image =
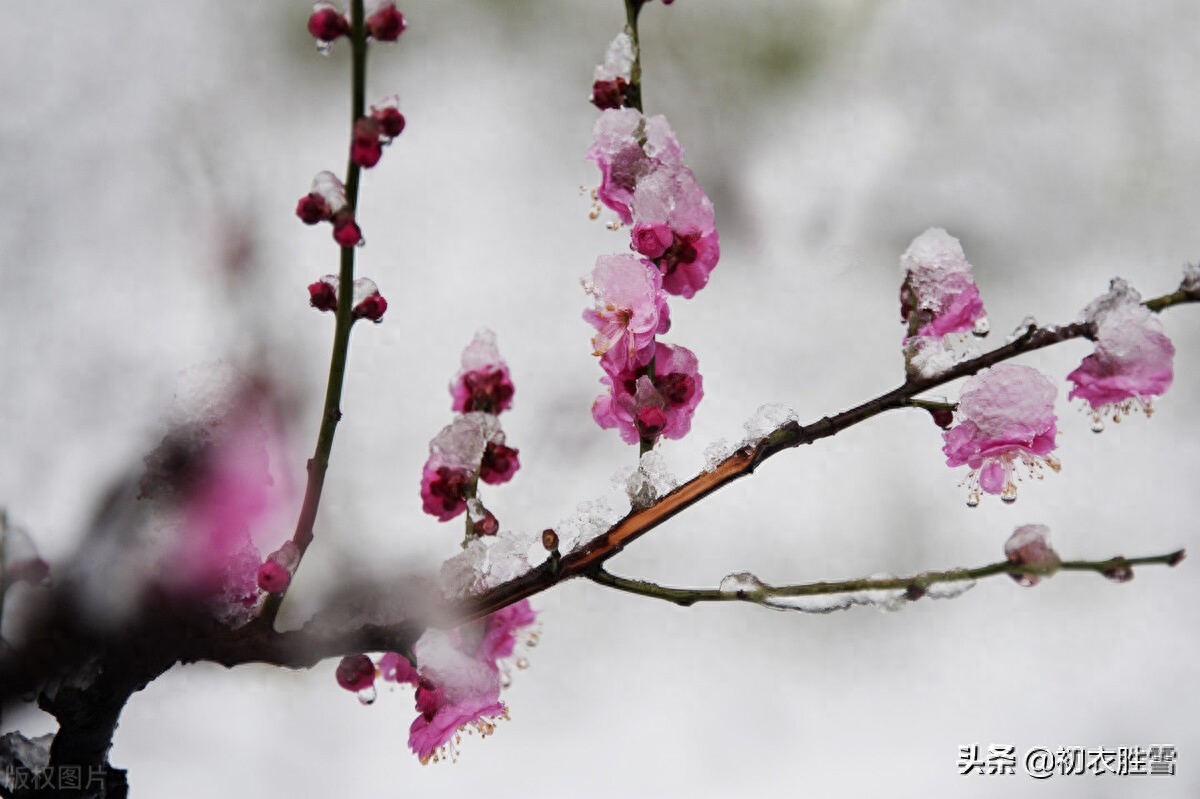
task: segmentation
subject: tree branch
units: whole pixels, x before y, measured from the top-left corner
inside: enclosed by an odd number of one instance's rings
[[[908,577],[892,578],[872,578],[771,587],[748,574],[733,576],[733,587],[726,589],[690,589],[669,587],[614,575],[601,568],[588,576],[594,582],[627,593],[664,600],[685,607],[701,602],[743,601],[774,609],[797,610],[822,613],[845,608],[853,604],[876,604],[870,598],[848,597],[844,604],[806,607],[789,599],[835,595],[860,595],[866,592],[904,592],[895,601],[914,601],[928,595],[939,596],[929,590],[932,585],[965,583],[964,591],[979,579],[1002,574],[1018,577],[1025,575],[1049,576],[1061,570],[1094,572],[1120,582],[1130,579],[1132,566],[1153,564],[1175,566],[1185,558],[1183,549],[1168,554],[1135,558],[1115,557],[1099,561],[1069,561],[1047,567],[1003,561],[970,569],[961,568],[938,572],[926,572]],[[883,604],[895,600],[880,599]]]

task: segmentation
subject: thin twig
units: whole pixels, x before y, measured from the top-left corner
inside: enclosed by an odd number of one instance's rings
[[[946,583],[969,582],[999,574],[1049,576],[1058,571],[1089,571],[1108,576],[1119,575],[1123,578],[1134,565],[1176,565],[1186,557],[1184,549],[1167,554],[1135,558],[1115,557],[1099,561],[1076,560],[1046,567],[1003,561],[971,569],[955,569],[938,572],[926,572],[908,577],[888,578],[872,578],[782,586],[771,586],[757,581],[754,588],[730,590],[678,588],[617,576],[601,568],[587,576],[594,582],[627,593],[664,600],[685,607],[700,602],[717,602],[740,601],[776,608],[785,606],[777,600],[799,597],[851,594],[872,591],[904,591],[907,599],[914,600],[925,595],[931,585]]]

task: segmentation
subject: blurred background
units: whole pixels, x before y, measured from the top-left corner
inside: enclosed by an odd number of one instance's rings
[[[734,437],[761,403],[787,403],[807,422],[893,388],[901,379],[898,258],[914,235],[938,225],[962,239],[993,323],[992,347],[1025,318],[1067,323],[1118,274],[1150,297],[1175,289],[1185,260],[1200,258],[1199,6],[1193,3],[800,0],[687,0],[643,12],[645,110],[667,115],[716,208],[724,256],[705,292],[673,306],[670,336],[698,354],[706,390],[689,437],[661,449],[681,479],[698,472],[708,443]],[[896,614],[862,608],[822,618],[733,605],[684,609],[574,581],[537,597],[542,642],[505,696],[513,715],[489,740],[467,739],[458,764],[421,767],[406,749],[412,694],[387,690],[371,708],[335,686],[332,661],[306,672],[196,665],[176,669],[131,699],[110,759],[128,771],[135,796],[291,795],[750,796],[760,792],[993,796],[1194,797],[1200,788],[1198,583],[1190,560],[1178,569],[1146,568],[1127,586],[1089,575],[1061,575],[1032,590],[993,578],[956,601],[919,602]],[[50,0],[5,9],[10,35],[0,57],[0,174],[4,175],[0,501],[54,563],[72,554],[105,487],[133,472],[164,432],[160,420],[182,369],[215,359],[267,371],[290,399],[285,453],[271,468],[280,480],[298,482],[315,438],[333,321],[307,307],[306,285],[337,267],[328,229],[302,227],[292,210],[318,170],[343,171],[348,130],[348,47],[321,58],[305,30],[307,2],[83,4]],[[360,266],[391,302],[384,324],[355,329],[343,410],[316,538],[281,621],[297,626],[332,585],[436,565],[455,552],[461,528],[421,514],[418,485],[429,439],[452,418],[446,386],[477,326],[492,327],[517,384],[515,408],[501,420],[524,466],[513,482],[487,497],[504,528],[535,533],[601,493],[636,451],[590,421],[590,403],[600,389],[578,278],[628,238],[586,218],[598,172],[583,157],[597,113],[587,102],[593,68],[624,21],[620,0],[410,0],[401,43],[372,51],[368,102],[398,92],[409,127],[362,182]],[[773,461],[640,541],[609,564],[613,572],[674,585],[714,587],[727,572],[748,570],[779,584],[994,562],[1015,525],[1044,522],[1064,558],[1154,554],[1197,545],[1200,311],[1186,306],[1162,317],[1178,348],[1175,385],[1149,420],[1137,415],[1095,436],[1060,382],[1061,473],[1025,486],[1013,507],[991,499],[971,510],[925,413],[893,413]],[[1160,742],[1179,747],[1176,777],[958,777],[958,746],[1145,746]],[[1022,359],[1061,379],[1091,348],[1076,341]],[[51,719],[31,710],[5,719],[3,729],[49,732]]]

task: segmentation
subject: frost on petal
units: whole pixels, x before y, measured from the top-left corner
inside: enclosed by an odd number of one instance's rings
[[[514,386],[506,363],[500,356],[496,343],[495,334],[490,330],[484,328],[479,330],[462,354],[462,368],[450,385],[452,400],[452,409],[458,412],[481,411],[498,414],[511,407],[514,390]]]
[[[585,156],[599,166],[602,178],[597,193],[598,199],[615,212],[626,225],[632,222],[630,207],[634,190],[640,180],[661,166],[682,163],[683,152],[665,118],[661,116],[646,118],[634,108],[619,108],[604,110],[595,124],[593,132],[594,143]]]
[[[478,466],[488,443],[504,443],[504,437],[497,418],[490,413],[478,412],[469,412],[458,417],[441,431],[430,443],[430,453],[439,456],[442,465],[474,471]]]
[[[486,737],[494,728],[493,720],[507,716],[506,708],[499,700],[500,683],[498,674],[494,668],[462,652],[447,634],[428,631],[416,644],[414,651],[420,676],[417,692],[417,708],[420,713],[410,728],[409,746],[422,762],[439,759],[445,746],[451,743],[461,729],[469,728]]]
[[[663,273],[663,287],[668,293],[690,298],[705,285],[719,258],[720,250],[712,203],[696,180],[692,171],[680,163],[655,169],[636,184],[631,203],[634,232],[632,247],[655,263]]]
[[[600,356],[603,368],[610,374],[631,372],[647,364],[654,355],[655,335],[660,332],[669,318],[659,270],[649,262],[631,255],[599,256],[593,272],[582,280],[585,290],[594,297],[594,308],[584,311],[583,318],[598,330],[592,341],[595,355]]]
[[[1173,381],[1173,361],[1175,350],[1159,319],[1140,303],[1140,296],[1119,279],[1115,279],[1109,293],[1089,305],[1084,315],[1097,326],[1096,347],[1067,378],[1075,385],[1067,398],[1082,398],[1091,407],[1094,418],[1093,430],[1103,429],[1102,416],[1110,415],[1116,421],[1137,407],[1150,414],[1150,400],[1165,393]]]
[[[914,239],[900,260],[903,281],[900,294],[902,319],[907,327],[906,340],[914,335],[939,338],[954,333],[983,332],[987,329],[983,304],[973,278],[972,269],[958,240],[940,228],[930,228]]]
[[[1116,276],[1110,282],[1108,291],[1094,300],[1081,312],[1080,321],[1100,327],[1109,313],[1116,309],[1141,304],[1141,294],[1122,278]]]
[[[345,186],[335,174],[329,171],[322,171],[316,175],[313,181],[311,191],[323,199],[331,212],[335,214],[347,206]]]
[[[1044,375],[1030,367],[1012,364],[1000,364],[984,370],[964,384],[956,415],[957,425],[943,434],[947,465],[953,467],[965,464],[971,469],[967,481],[971,488],[968,504],[978,504],[980,488],[987,493],[1000,494],[1002,499],[1012,502],[1016,497],[1014,466],[1022,464],[1037,476],[1042,463],[1056,470],[1059,464],[1049,455],[1055,447],[1056,425],[1054,406],[1057,389]]]
[[[1043,576],[1051,576],[1058,568],[1061,563],[1060,558],[1048,543],[1049,529],[1046,525],[1028,524],[1016,528],[1004,546],[1006,559],[1011,563],[1033,567],[1037,572],[1011,574],[1012,578],[1024,586],[1032,586],[1037,584]]]

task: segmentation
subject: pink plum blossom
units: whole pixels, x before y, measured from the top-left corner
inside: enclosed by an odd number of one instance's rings
[[[632,79],[631,73],[635,55],[635,46],[630,36],[624,32],[620,32],[607,47],[604,62],[595,68],[591,102],[601,110],[621,108],[626,104],[628,91]]]
[[[705,285],[719,258],[720,250],[712,203],[699,185],[690,169],[679,163],[657,169],[640,180],[634,190],[632,200],[632,217],[634,224],[631,247],[655,263],[663,273],[663,288],[670,294],[690,298]]]
[[[1057,389],[1045,376],[1032,367],[1003,363],[982,371],[964,384],[956,415],[958,424],[943,434],[947,465],[954,467],[966,464],[971,470],[966,481],[971,488],[967,504],[978,505],[981,491],[999,495],[1007,502],[1015,501],[1017,489],[1014,474],[1016,463],[1023,464],[1040,477],[1039,469],[1042,463],[1057,471],[1060,465],[1049,455],[1055,449],[1056,425],[1054,406]]]
[[[373,686],[376,678],[376,666],[366,654],[359,654],[343,658],[336,669],[335,677],[339,685],[348,691],[357,692],[367,690]]]
[[[601,381],[610,391],[598,397],[593,404],[593,418],[604,429],[617,428],[625,443],[654,442],[660,435],[670,439],[678,439],[689,433],[692,415],[703,396],[703,384],[695,354],[685,347],[658,342],[655,351],[655,376],[652,380],[644,370],[604,376]]]
[[[494,731],[494,721],[507,717],[507,707],[499,700],[500,680],[494,665],[476,659],[458,649],[451,635],[427,633],[418,642],[414,650],[420,675],[416,695],[416,703],[419,714],[410,727],[409,746],[423,763],[440,760],[449,745],[453,758],[453,743],[461,730],[476,731],[485,737]]]
[[[326,48],[333,41],[343,36],[348,36],[351,31],[350,23],[342,13],[332,4],[328,2],[319,2],[314,5],[314,9],[308,21],[307,26],[309,32],[317,41],[319,46]]]
[[[486,628],[475,654],[476,659],[496,667],[499,662],[513,655],[520,632],[532,626],[536,620],[536,613],[532,608],[528,600],[522,600],[489,615],[484,621]]]
[[[484,452],[480,466],[480,479],[489,484],[496,485],[507,482],[512,479],[519,467],[518,450],[508,447],[501,443],[489,442]]]
[[[364,29],[367,35],[376,41],[387,42],[395,42],[407,26],[404,15],[398,11],[393,0],[376,0],[367,4],[366,10],[367,15],[364,21]]]
[[[1136,407],[1150,414],[1152,398],[1163,394],[1172,384],[1174,347],[1156,316],[1140,302],[1140,296],[1123,281],[1114,279],[1110,292],[1091,304],[1085,312],[1085,318],[1097,325],[1096,347],[1067,378],[1074,386],[1067,398],[1081,398],[1089,404],[1094,416],[1093,430],[1103,429],[1102,416],[1111,415],[1115,422]]]
[[[642,178],[664,165],[682,165],[683,152],[665,118],[661,116],[645,117],[633,107],[604,110],[593,128],[594,143],[585,156],[599,166],[602,178],[596,195],[602,203],[617,213],[623,223],[629,224],[633,221],[630,207],[635,187]]]
[[[451,383],[452,409],[458,412],[481,411],[498,414],[511,407],[514,387],[507,365],[498,352],[494,332],[485,328],[479,330],[462,355],[462,368]]]
[[[981,298],[973,278],[972,268],[965,256],[959,240],[940,228],[930,228],[914,239],[901,258],[902,284],[900,294],[902,320],[908,328],[903,341],[906,359],[911,371],[927,376],[943,371],[957,360],[946,338],[952,334],[967,333],[986,334],[988,325]]]
[[[467,495],[478,473],[488,445],[504,445],[504,435],[495,416],[485,412],[471,412],[459,416],[430,442],[430,455],[423,469],[420,491],[425,512],[444,522],[466,511]],[[509,470],[516,471],[511,464]]]
[[[662,290],[662,274],[649,262],[631,255],[609,255],[599,257],[592,273],[582,281],[585,290],[595,298],[595,308],[584,311],[583,318],[599,331],[592,339],[594,354],[601,357],[601,366],[610,374],[629,372],[646,365],[654,355],[655,336],[668,330],[670,323],[665,294]]]

